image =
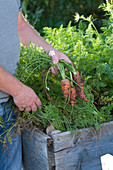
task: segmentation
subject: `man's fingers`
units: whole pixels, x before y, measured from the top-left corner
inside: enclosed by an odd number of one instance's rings
[[[33,112],[36,112],[37,110],[37,106],[35,104],[31,106]]]
[[[56,56],[52,57],[52,60],[53,64],[58,64],[59,60],[59,58],[55,55]]]
[[[32,110],[34,112],[38,111],[37,110],[37,108],[36,104],[31,105],[33,106],[29,106],[25,107],[25,109],[28,113],[29,112]],[[20,111],[24,111],[24,108],[22,107],[19,108]],[[39,106],[39,103],[38,104]]]
[[[63,60],[68,63],[72,64],[71,60],[64,54],[63,54],[59,56],[59,60]]]
[[[26,107],[26,111],[29,112],[31,111],[36,112],[37,111],[37,107],[34,103],[30,108],[30,106]]]
[[[24,111],[24,108],[23,107],[19,107],[20,112],[21,111]]]
[[[58,69],[56,69],[57,68],[53,66],[52,68],[51,66],[51,72],[55,75],[59,74],[54,70],[56,70],[58,71]]]
[[[42,104],[39,98],[37,97],[36,101],[35,102],[36,104],[42,108]]]
[[[29,106],[24,109],[28,112],[29,112],[33,109]]]

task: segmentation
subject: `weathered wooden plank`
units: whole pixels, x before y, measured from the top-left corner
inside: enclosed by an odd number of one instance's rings
[[[113,154],[113,135],[110,140],[106,137],[99,141],[101,142],[97,143],[97,141],[95,141],[86,146],[82,145],[82,144],[76,147],[70,148],[65,149],[57,152],[55,152],[55,160],[56,170],[90,170],[101,170],[101,162],[100,157],[103,155],[108,153]]]
[[[54,135],[53,133],[52,137],[54,144],[54,152],[56,152],[63,149],[73,147],[76,145],[72,142],[74,141],[74,136],[71,135],[70,131],[66,131],[68,132],[58,133],[60,134],[56,134]]]
[[[25,170],[34,170],[32,169],[39,170],[92,170],[100,170],[101,168],[101,162],[100,157],[108,153],[113,155],[113,122],[109,122],[111,123],[106,123],[101,125],[99,130],[97,131],[93,128],[79,129],[81,130],[75,131],[74,135],[71,135],[71,132],[66,132],[62,133],[59,131],[53,131],[48,134],[52,137],[50,137],[39,130],[35,131],[32,138],[30,138],[31,132],[25,132],[23,136],[24,156],[24,164]]]
[[[54,148],[56,170],[101,170],[101,162],[100,157],[105,154],[109,153],[113,155],[113,122],[109,122],[111,123],[102,124],[99,130],[100,131],[96,131],[92,128],[83,129],[76,132],[75,133],[75,138],[72,137],[70,133],[70,136],[69,133],[63,133],[53,136]],[[68,137],[69,138],[65,140],[66,137]],[[63,138],[62,136],[63,134]],[[69,141],[70,139],[70,143]]]
[[[81,148],[77,148],[73,147],[75,148],[68,148],[55,153],[54,152],[55,156],[55,160],[56,170],[80,170],[80,162],[81,164],[80,159]]]
[[[26,128],[23,132],[22,136],[24,140],[22,141],[28,142],[26,143],[31,145],[28,145],[32,148],[30,149],[34,149],[30,146],[35,146],[36,151],[35,151],[37,154],[37,151],[40,151],[45,158],[49,157],[47,155],[46,149],[47,151],[47,139],[51,139],[51,138],[42,132],[37,129],[32,133],[32,131],[30,131],[27,129]]]
[[[93,128],[86,128],[75,131],[74,135],[71,135],[71,132],[69,131],[63,133],[55,134],[55,135],[53,134],[52,136],[54,144],[54,152],[60,151],[60,150],[68,148],[74,147],[82,143],[84,145],[86,145],[90,143],[88,142],[96,141],[100,140],[102,137],[113,133],[112,128],[113,130],[113,120],[112,122],[103,124],[101,125],[99,130],[97,131]]]
[[[55,170],[55,161],[54,152],[53,141],[52,140],[48,142],[47,143],[47,150],[48,158],[49,170]]]
[[[49,164],[50,162],[48,155],[48,148],[49,142],[51,139],[50,137],[38,130],[36,130],[33,134],[31,138],[31,136],[32,132],[28,131],[28,129],[25,129],[22,136],[23,140],[23,164],[24,168],[32,167],[29,169],[42,170],[40,169],[47,170],[48,170],[50,166]]]

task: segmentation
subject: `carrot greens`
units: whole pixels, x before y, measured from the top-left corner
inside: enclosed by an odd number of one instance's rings
[[[101,32],[99,32],[94,24],[94,19],[90,16],[86,18],[83,16],[76,15],[75,18],[78,22],[78,26],[72,26],[70,21],[66,28],[61,27],[59,28],[44,28],[45,40],[57,49],[61,51],[67,55],[71,60],[74,66],[74,67],[70,64],[62,60],[59,62],[57,66],[59,70],[57,75],[53,75],[50,70],[53,65],[50,57],[40,48],[36,47],[32,44],[28,47],[21,46],[21,56],[17,71],[15,76],[21,80],[24,83],[32,88],[36,93],[41,100],[43,105],[42,110],[38,108],[37,114],[23,112],[20,119],[28,121],[39,128],[45,129],[48,125],[53,124],[55,128],[64,131],[78,129],[93,126],[98,130],[100,123],[108,122],[112,120],[113,105],[113,15],[112,4],[108,2],[107,4],[103,4],[99,7],[107,13],[106,19],[103,20],[103,24],[100,28]],[[78,85],[79,90],[81,87],[82,96],[80,97],[80,92],[74,96],[74,100],[77,96],[77,101],[75,101],[75,105],[69,102],[66,104],[64,94],[61,87],[61,81],[67,79],[71,83],[71,88]],[[79,72],[81,77],[80,81],[73,80],[73,74],[76,78],[77,72]],[[85,100],[87,97],[87,101],[82,100],[84,95]],[[81,80],[84,79],[84,86]],[[65,72],[65,68],[67,68],[68,72]]]

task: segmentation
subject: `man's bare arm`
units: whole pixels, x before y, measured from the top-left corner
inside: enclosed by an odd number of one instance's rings
[[[40,99],[38,98],[32,89],[26,86],[22,83],[16,78],[9,73],[0,66],[0,90],[5,92],[12,96],[14,100],[15,103],[21,112],[22,111],[25,109],[28,111],[32,110],[34,111],[38,110],[37,109],[36,105],[42,106]]]
[[[30,41],[31,42],[35,44],[40,47],[41,47],[47,52],[49,52],[51,50],[55,50],[54,47],[53,47],[45,41],[35,29],[23,18],[22,11],[19,12],[18,21],[18,28],[20,41],[23,45],[28,46],[30,45]]]
[[[22,15],[22,12],[19,12],[18,21],[18,28],[20,41],[23,45],[28,46],[30,45],[30,41],[31,42],[35,44],[39,47],[42,47],[49,55],[51,57],[54,64],[57,64],[59,60],[63,60],[67,62],[68,63],[72,63],[70,59],[63,53],[62,52],[57,50],[45,41],[39,34],[36,30],[34,30],[30,24],[26,22]],[[51,72],[55,74],[55,72],[53,68],[52,68]]]

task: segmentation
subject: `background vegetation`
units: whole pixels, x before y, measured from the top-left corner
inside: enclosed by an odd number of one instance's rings
[[[41,99],[43,106],[42,111],[39,107],[37,113],[31,113],[24,111],[20,116],[16,123],[20,122],[20,124],[24,125],[24,123],[36,125],[39,128],[45,129],[48,126],[52,124],[57,129],[64,131],[72,130],[93,126],[98,130],[101,123],[108,122],[113,120],[113,50],[113,5],[108,3],[101,6],[101,10],[97,7],[105,1],[99,0],[71,0],[69,1],[65,0],[59,1],[61,0],[23,0],[23,12],[28,21],[42,34],[44,39],[57,49],[65,53],[74,63],[76,70],[78,70],[84,80],[84,89],[88,98],[88,102],[82,100],[78,97],[76,105],[72,108],[71,104],[64,99],[60,84],[61,78],[60,73],[56,76],[50,73],[50,67],[52,66],[52,62],[50,58],[41,48],[37,48],[31,44],[31,47],[25,47],[21,44],[21,54],[20,61],[18,64],[18,68],[15,75],[25,84],[31,87]],[[9,136],[10,130],[7,134],[7,138],[10,140]],[[1,140],[3,134],[0,134],[0,142]],[[2,125],[2,119],[0,118],[1,127]],[[89,15],[92,14],[93,18]],[[106,15],[108,19],[105,19]],[[76,15],[75,13],[80,13]]]
[[[77,14],[73,17],[78,24],[78,26],[72,26],[70,21],[67,27],[60,26],[60,28],[52,28],[44,27],[44,35],[45,40],[49,42],[53,46],[67,55],[72,61],[74,63],[75,69],[79,71],[81,75],[84,80],[84,88],[88,100],[87,102],[82,100],[77,95],[77,102],[73,108],[67,99],[66,101],[62,92],[60,83],[62,79],[60,74],[54,76],[50,71],[52,64],[51,58],[40,48],[37,48],[34,46],[27,47],[21,46],[21,55],[20,60],[16,74],[17,78],[21,80],[25,84],[29,86],[34,90],[41,100],[43,105],[42,111],[40,108],[37,113],[29,113],[25,111],[22,115],[22,119],[27,120],[27,124],[32,122],[39,127],[45,128],[49,125],[53,124],[55,128],[64,131],[78,129],[93,126],[98,130],[100,123],[108,122],[113,120],[113,54],[113,5],[107,2],[106,6],[104,3],[101,7],[108,17],[108,19],[104,19],[101,28],[100,26],[101,33],[96,28],[92,16],[84,17]],[[70,78],[69,77],[69,73],[67,71],[66,77]]]
[[[26,18],[29,22],[29,23],[33,25],[35,29],[37,29],[41,34],[42,32],[43,27],[48,26],[46,27],[59,28],[62,23],[65,28],[70,20],[72,21],[72,25],[75,25],[73,16],[76,12],[80,14],[80,15],[84,15],[86,17],[92,14],[95,19],[96,17],[96,19],[95,23],[98,28],[99,29],[102,23],[101,20],[104,16],[103,15],[103,11],[98,9],[98,6],[103,3],[105,3],[105,0],[64,0],[22,0],[23,4],[23,12]]]

